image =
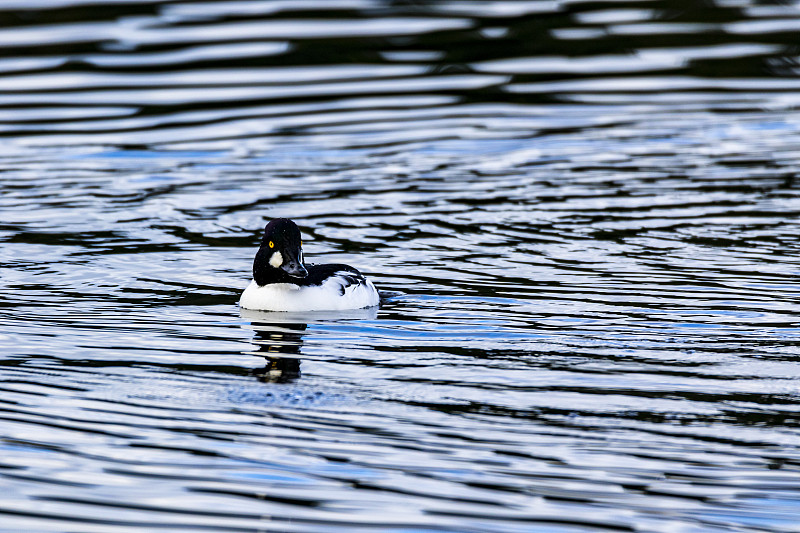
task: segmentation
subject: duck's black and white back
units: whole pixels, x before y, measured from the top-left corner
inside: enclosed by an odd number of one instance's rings
[[[300,231],[294,222],[288,219],[275,219],[266,226],[260,247],[253,264],[253,279],[240,298],[240,307],[247,309],[273,311],[315,311],[356,309],[379,305],[380,296],[373,284],[356,269],[344,264],[304,265]]]

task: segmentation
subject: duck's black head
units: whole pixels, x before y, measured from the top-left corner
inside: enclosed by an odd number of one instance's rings
[[[254,261],[253,270],[254,281],[260,286],[272,283],[292,283],[308,275],[303,259],[301,235],[297,225],[289,219],[281,218],[271,221],[265,228],[261,244]]]

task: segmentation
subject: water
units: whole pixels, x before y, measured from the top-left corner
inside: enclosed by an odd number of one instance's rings
[[[206,531],[711,532],[800,530],[800,326],[800,183],[799,3],[739,0],[708,2],[627,1],[401,2],[370,0],[199,2],[52,0],[6,0],[0,4],[0,325],[0,488],[0,531]],[[353,263],[393,298],[377,310],[313,314],[246,313],[236,307],[267,219],[288,216],[301,226],[309,261]]]

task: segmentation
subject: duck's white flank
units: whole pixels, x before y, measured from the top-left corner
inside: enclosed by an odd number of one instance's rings
[[[286,283],[278,283],[259,286],[252,280],[241,296],[239,304],[242,308],[255,310],[274,311],[313,311],[359,309],[378,305],[380,301],[379,293],[371,282],[365,279],[363,283],[345,286],[346,281],[335,275],[327,279],[320,286],[302,286]],[[344,295],[340,290],[344,286]]]

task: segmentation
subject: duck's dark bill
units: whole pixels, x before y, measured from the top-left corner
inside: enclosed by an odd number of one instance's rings
[[[308,274],[308,272],[304,266],[295,260],[291,260],[283,263],[280,267],[284,271],[291,276],[299,278],[305,278]]]

